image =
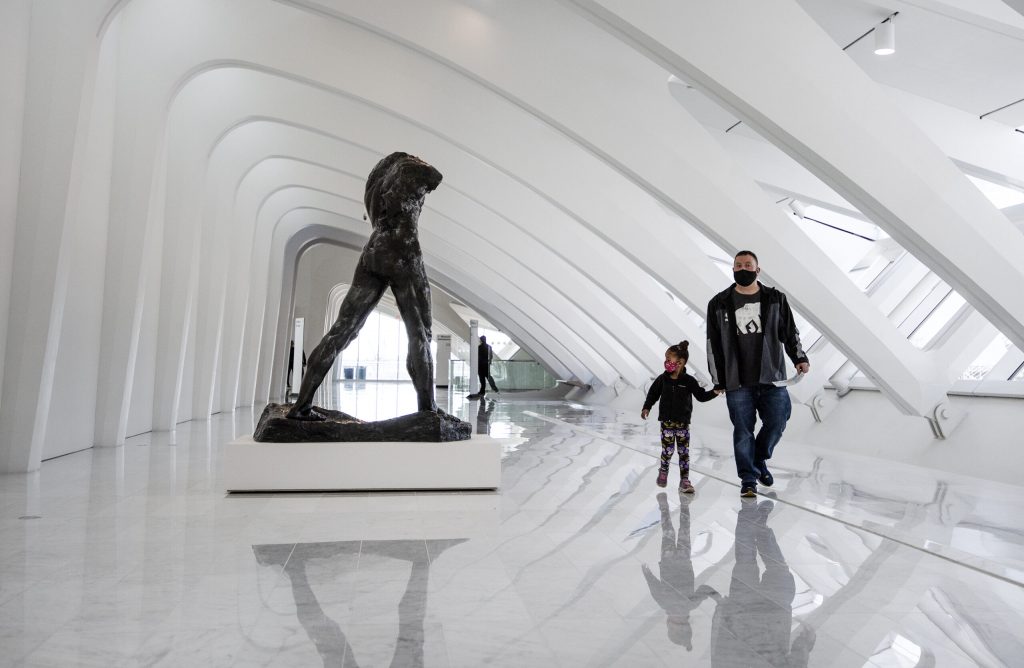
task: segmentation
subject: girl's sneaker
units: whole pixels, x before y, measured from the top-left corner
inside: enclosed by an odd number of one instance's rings
[[[657,486],[662,488],[666,487],[667,483],[668,471],[659,471],[658,476],[656,482]]]
[[[685,478],[680,480],[679,488],[679,492],[689,494],[695,493],[695,489],[691,483],[688,479]]]

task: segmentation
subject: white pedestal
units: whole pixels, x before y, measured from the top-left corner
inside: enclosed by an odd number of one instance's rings
[[[475,435],[470,440],[441,443],[407,442],[357,442],[279,443],[255,442],[250,435],[227,443],[224,464],[224,483],[227,491],[334,491],[357,490],[443,490],[496,489],[500,483],[500,463],[503,444],[514,440]]]

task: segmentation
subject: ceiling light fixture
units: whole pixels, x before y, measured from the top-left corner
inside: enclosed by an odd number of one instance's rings
[[[893,16],[891,16],[874,28],[875,38],[875,46],[874,53],[877,55],[890,55],[895,53],[895,32]]]
[[[793,213],[802,220],[806,217],[806,210],[804,204],[795,198],[791,198],[788,204],[788,206]]]

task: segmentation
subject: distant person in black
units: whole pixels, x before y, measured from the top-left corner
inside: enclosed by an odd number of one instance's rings
[[[490,373],[490,367],[493,357],[493,349],[487,342],[485,334],[479,337],[478,356],[478,367],[477,372],[479,377],[480,387],[479,393],[468,395],[469,399],[480,399],[485,397],[486,393],[486,384],[489,382],[494,392],[501,393]]]
[[[646,420],[653,405],[660,398],[658,419],[661,423],[661,461],[656,484],[665,488],[674,448],[678,451],[680,474],[679,492],[693,494],[694,488],[689,479],[689,460],[690,422],[692,411],[692,398],[696,397],[698,401],[705,402],[714,398],[721,392],[702,388],[694,377],[686,373],[685,366],[688,359],[688,340],[667,348],[664,364],[665,372],[656,378],[648,393],[641,414],[642,419]]]
[[[292,378],[294,366],[293,362],[294,354],[294,340],[291,340],[288,358],[288,369],[286,377],[287,393],[290,396],[292,392]],[[302,359],[302,374],[305,375],[306,366],[307,362],[305,353],[303,350]]]

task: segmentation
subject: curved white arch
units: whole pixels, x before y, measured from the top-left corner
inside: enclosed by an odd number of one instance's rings
[[[907,358],[908,357],[910,358],[914,357],[913,356],[912,350]],[[897,368],[898,368],[904,365],[901,364],[896,364]],[[910,374],[908,375],[913,376],[913,374]],[[890,361],[892,361],[891,359],[891,355],[890,357]],[[886,328],[882,328],[883,330]]]
[[[1021,243],[911,132],[907,153],[930,158],[914,193],[950,196],[925,198],[948,234],[938,239],[887,181],[858,167],[848,153],[864,147],[837,147],[815,129],[794,126],[795,100],[761,97],[748,72],[731,72],[732,62],[705,63],[693,43],[682,44],[642,11],[620,1],[496,4],[473,9],[453,0],[403,4],[401,13],[378,4],[304,0],[249,2],[82,0],[68,15],[51,17],[73,35],[68,43],[33,42],[33,54],[54,50],[71,86],[53,101],[62,122],[52,177],[31,163],[24,173],[22,222],[38,214],[38,235],[63,240],[56,250],[32,239],[19,241],[15,271],[21,280],[39,266],[38,299],[28,306],[3,357],[15,373],[34,377],[26,393],[6,388],[0,406],[0,440],[27,442],[29,467],[38,456],[39,419],[46,411],[66,286],[68,222],[80,176],[96,158],[81,149],[89,116],[98,37],[121,42],[113,152],[96,442],[111,444],[122,440],[135,377],[145,384],[135,362],[142,331],[165,331],[153,317],[172,325],[154,347],[174,351],[167,359],[150,353],[159,390],[154,407],[180,397],[190,318],[198,327],[199,367],[217,367],[211,397],[232,392],[218,390],[247,355],[233,324],[249,319],[234,270],[219,251],[232,225],[175,228],[173,220],[246,222],[241,211],[253,202],[228,203],[241,154],[206,131],[229,135],[246,111],[323,129],[341,140],[406,125],[418,143],[465,166],[475,158],[487,169],[455,171],[450,181],[465,197],[445,204],[468,213],[479,203],[516,243],[536,243],[564,262],[577,287],[595,286],[589,309],[629,303],[621,323],[637,322],[640,334],[615,327],[610,349],[635,340],[638,359],[621,352],[615,366],[637,367],[672,326],[655,296],[635,303],[630,296],[647,294],[647,273],[700,311],[719,281],[701,242],[685,249],[666,246],[665,239],[698,237],[680,233],[684,217],[721,247],[755,246],[769,261],[766,267],[822,330],[908,414],[926,414],[949,385],[944,366],[912,347],[893,325],[785,218],[707,132],[663,95],[664,72],[646,56],[669,44],[661,59],[715,71],[705,84],[735,98],[801,144],[799,157],[827,171],[832,164],[850,167],[834,183],[894,229],[1004,331],[1020,344],[1022,315],[994,274],[998,259],[1021,250]],[[238,76],[223,78],[225,95],[240,93],[230,111],[189,101],[189,95],[218,71],[242,68],[266,79],[289,79],[299,108],[329,97],[364,106],[367,127],[338,129],[322,119],[277,112]],[[621,275],[611,276],[584,254],[576,254],[564,223],[604,249]],[[638,28],[628,46],[564,5],[575,4],[615,24],[615,34]],[[484,43],[454,29],[452,19],[469,10],[490,33]],[[391,73],[389,86],[380,86],[378,72],[356,67],[356,56],[368,57]],[[527,225],[540,212],[553,217],[548,234]],[[663,18],[694,7],[651,2]],[[241,352],[217,360],[223,340],[236,341]],[[982,221],[990,239],[978,240],[967,218]],[[274,153],[302,160],[309,154],[284,145]],[[281,22],[294,26],[302,41],[279,36]],[[848,67],[831,56],[821,58],[851,81]],[[831,106],[821,115],[834,124],[845,116]],[[852,88],[877,98],[861,77]],[[245,30],[236,30],[238,11],[247,11]],[[724,17],[736,9],[728,2],[714,8]],[[821,31],[805,26],[822,49]],[[153,298],[153,282],[159,278],[162,296]],[[34,111],[47,108],[43,100],[33,98]],[[724,22],[715,37],[730,38]],[[564,47],[588,43],[587,52]]]
[[[368,234],[362,221],[342,212],[306,208],[294,210],[282,220],[275,238],[275,245],[283,249],[276,256],[282,261],[273,263],[273,274],[281,277],[277,282],[271,277],[271,291],[289,291],[289,273],[284,270],[286,266],[294,267],[295,259],[303,246],[321,239],[334,239],[361,247]],[[485,284],[470,289],[450,286],[472,285],[472,279],[467,277],[462,267],[433,256],[425,247],[425,258],[430,268],[429,278],[468,304],[485,304],[481,314],[493,321],[507,320],[510,324],[510,334],[520,340],[528,350],[537,350],[536,334],[546,334],[542,328],[532,323],[528,315],[520,313],[514,307],[503,303],[504,297]],[[279,296],[271,296],[268,302],[279,306],[277,315],[268,321],[261,353],[265,359],[260,367],[261,379],[266,368],[266,377],[257,384],[257,399],[278,398],[279,389],[283,387],[284,348],[277,344],[287,333],[287,318],[286,301]],[[547,359],[574,359],[574,352],[569,351],[559,340],[551,339],[555,357],[546,356]],[[552,369],[560,374],[566,370],[557,360]],[[574,360],[576,368],[586,373],[586,367]],[[530,329],[523,329],[524,323]]]

